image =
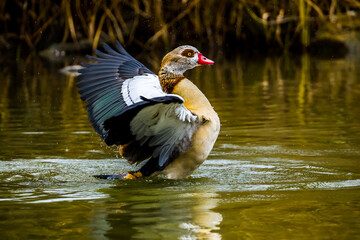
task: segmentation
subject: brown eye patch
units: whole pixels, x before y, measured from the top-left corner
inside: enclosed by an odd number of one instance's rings
[[[189,57],[193,57],[195,53],[194,50],[190,49],[186,49],[180,54],[183,56]]]

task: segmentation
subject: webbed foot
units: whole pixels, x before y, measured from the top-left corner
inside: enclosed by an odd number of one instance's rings
[[[135,179],[143,177],[143,174],[139,171],[129,171],[127,172],[126,172],[118,174],[107,174],[97,175],[93,175],[93,177],[101,179],[110,179],[108,180],[115,179]]]

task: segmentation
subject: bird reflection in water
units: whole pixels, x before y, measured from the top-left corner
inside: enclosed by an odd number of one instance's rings
[[[106,212],[105,218],[107,227],[103,228],[106,233],[104,235],[110,238],[122,238],[157,239],[161,238],[172,239],[221,239],[220,231],[220,225],[223,219],[221,214],[213,210],[218,206],[219,198],[217,194],[209,189],[194,189],[190,192],[184,190],[184,183],[167,180],[159,185],[155,183],[142,185],[138,182],[130,183],[123,183],[115,189],[103,189],[109,195]],[[190,183],[186,180],[185,184]]]

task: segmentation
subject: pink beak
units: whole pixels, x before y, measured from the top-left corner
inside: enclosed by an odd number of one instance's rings
[[[202,53],[198,53],[198,59],[197,63],[201,65],[209,65],[214,64],[214,61],[213,61],[209,59],[204,56],[203,55]]]

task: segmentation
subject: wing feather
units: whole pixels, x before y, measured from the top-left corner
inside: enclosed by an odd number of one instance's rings
[[[159,166],[162,167],[169,163],[181,153],[187,150],[190,146],[192,136],[199,126],[198,117],[194,115],[180,103],[162,104],[159,103],[152,106],[146,107],[138,113],[130,123],[131,132],[142,147],[155,147],[152,157],[158,159]],[[189,117],[184,121],[178,118],[178,114],[179,110]]]

